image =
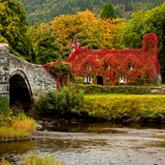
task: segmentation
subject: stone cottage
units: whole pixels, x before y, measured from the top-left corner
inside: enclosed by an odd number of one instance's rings
[[[160,65],[158,59],[158,38],[156,34],[152,33],[149,33],[144,35],[143,41],[141,49],[134,49],[112,50],[104,49],[100,50],[96,50],[82,49],[81,48],[80,40],[73,38],[71,47],[72,49],[71,54],[66,61],[72,64],[72,72],[74,76],[79,76],[83,77],[85,83],[92,83],[102,85],[147,85],[152,83],[161,82]]]

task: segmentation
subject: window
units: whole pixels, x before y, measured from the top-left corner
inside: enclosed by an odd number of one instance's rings
[[[84,77],[84,83],[87,83],[87,77]]]
[[[89,70],[92,70],[92,66],[90,65],[91,66],[87,66],[88,71]]]
[[[92,77],[88,76],[89,77],[84,77],[84,83],[92,83]]]
[[[119,77],[119,82],[122,83],[126,83],[126,78],[124,77]]]
[[[88,83],[92,83],[92,77],[88,77]]]
[[[134,68],[134,66],[132,64],[130,67],[129,65],[129,70],[131,70],[131,72]]]
[[[110,66],[108,65],[106,65],[106,69],[110,69]]]

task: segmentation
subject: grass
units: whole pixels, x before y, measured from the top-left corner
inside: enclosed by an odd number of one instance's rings
[[[81,110],[83,112],[87,112],[90,116],[103,118],[109,120],[113,118],[114,119],[120,119],[124,117],[131,118],[136,118],[140,116],[144,117],[148,117],[154,119],[163,117],[165,114],[165,95],[143,95],[123,94],[96,94],[90,95],[92,94],[88,95],[85,95],[84,102],[83,106]]]
[[[135,98],[137,97],[144,98],[146,97],[151,98],[165,98],[165,95],[153,95],[147,94],[143,95],[133,94],[86,94],[85,97],[86,98],[104,97],[117,98],[133,98],[131,97]]]
[[[18,114],[17,116],[9,117],[1,117],[0,120],[0,126],[1,124],[0,131],[0,140],[7,139],[11,139],[15,138],[18,139],[30,136],[32,131],[35,130],[36,124],[35,120],[26,116],[25,114]]]

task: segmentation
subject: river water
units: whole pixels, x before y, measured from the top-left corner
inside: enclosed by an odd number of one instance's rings
[[[91,133],[58,133],[58,136],[54,136],[55,133],[49,134],[49,131],[45,131],[45,136],[38,136],[34,134],[33,136],[37,137],[39,139],[29,141],[25,141],[5,143],[0,143],[0,159],[3,157],[14,164],[19,164],[19,157],[20,157],[34,153],[40,154],[44,157],[47,153],[49,155],[51,154],[56,156],[57,160],[63,161],[68,165],[108,165],[112,164],[121,165],[157,165],[165,165],[165,140],[157,137],[165,136],[165,129],[146,129],[124,128],[113,128],[109,128],[114,131],[113,133],[97,134],[97,132]],[[109,129],[107,127],[104,129]]]

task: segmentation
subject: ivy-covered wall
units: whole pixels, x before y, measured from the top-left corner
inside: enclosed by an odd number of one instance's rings
[[[49,73],[50,73],[56,78],[57,84],[57,88],[60,88],[60,86],[65,85],[68,81],[70,77],[71,69],[71,65],[70,63],[66,63],[61,61],[58,61],[56,62],[43,65]]]
[[[160,69],[160,65],[158,59],[158,38],[156,34],[152,33],[149,33],[144,36],[143,41],[143,47],[140,49],[135,49],[113,50],[109,50],[105,49],[99,50],[77,49],[66,61],[72,64],[72,73],[77,76],[88,77],[92,77],[92,83],[97,84],[98,76],[101,76],[103,79],[103,84],[106,85],[148,85],[154,82],[161,82]],[[125,77],[125,83],[122,83],[119,81],[120,77]],[[130,67],[134,67],[131,70]],[[89,70],[89,66],[91,67]]]

